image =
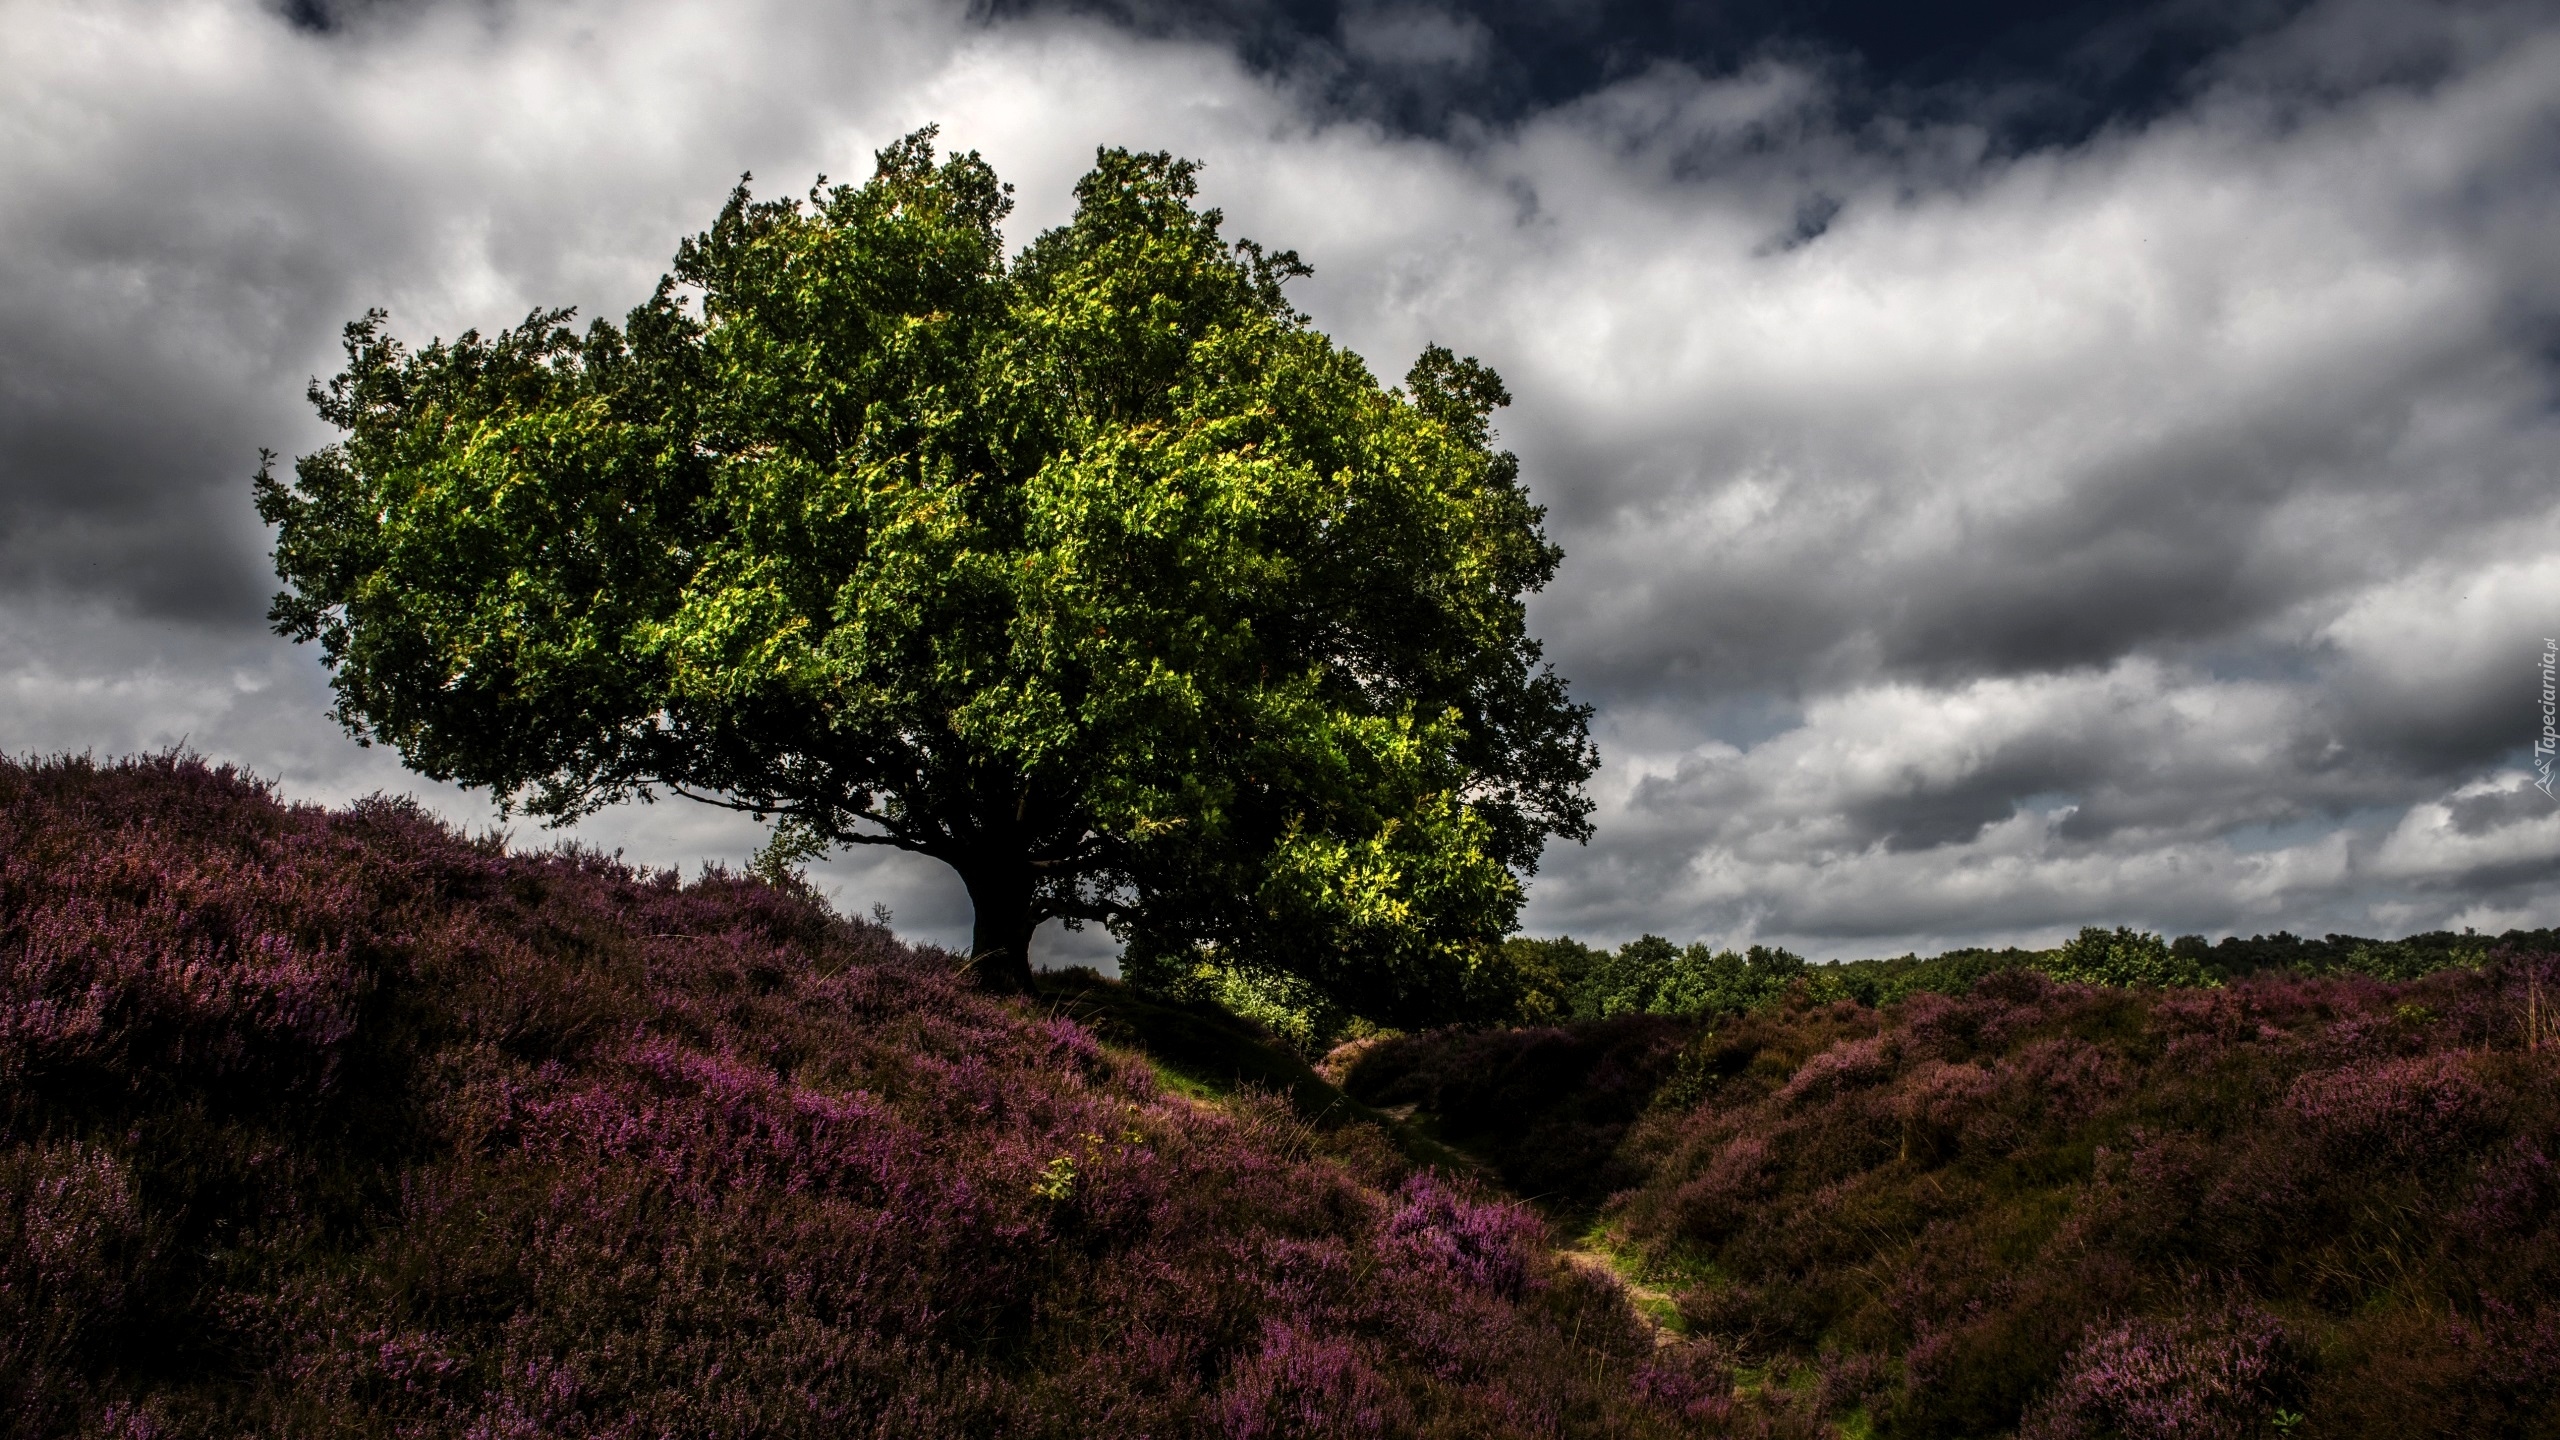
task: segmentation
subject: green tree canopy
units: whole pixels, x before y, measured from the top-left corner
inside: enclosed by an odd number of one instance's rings
[[[2068,982],[2117,987],[2217,987],[2220,983],[2191,948],[2175,950],[2157,934],[2119,926],[2112,931],[2087,925],[2038,967],[2054,978]]]
[[[930,129],[882,151],[872,180],[772,202],[739,191],[621,327],[543,311],[506,331],[405,348],[376,311],[347,328],[347,370],[311,395],[343,439],[256,483],[259,513],[278,530],[276,627],[322,648],[342,724],[412,765],[557,821],[665,791],[774,818],[781,850],[886,844],[950,863],[976,905],[975,960],[991,983],[1024,982],[1032,929],[1051,916],[1106,924],[1145,962],[1291,975],[1388,1024],[1434,1018],[1507,930],[1546,838],[1587,835],[1588,717],[1541,658],[1522,607],[1560,560],[1488,419],[1509,398],[1489,368],[1433,347],[1390,389],[1283,298],[1297,257],[1223,239],[1185,160],[1107,149],[1077,187],[1075,217],[1007,260],[1000,229],[1010,192],[974,153],[937,159]]]

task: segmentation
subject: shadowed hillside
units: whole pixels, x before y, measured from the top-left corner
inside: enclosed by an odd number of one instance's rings
[[[1419,1103],[1447,1137],[1488,1157],[1508,1182],[1580,1218],[1598,1206],[1594,1242],[1671,1294],[1700,1366],[1728,1365],[1756,1410],[1776,1421],[1911,1438],[2019,1434],[2039,1440],[2560,1435],[2560,1067],[2553,956],[2513,951],[2413,981],[2264,975],[2212,989],[2100,989],[2017,969],[1989,973],[1960,997],[1918,992],[1879,1009],[1796,990],[1769,1008],[1677,1023],[1653,1017],[1501,1032],[1444,1032],[1374,1045],[1351,1066],[1346,1088],[1374,1104]]]
[[[1651,1339],[1615,1289],[1556,1262],[1534,1217],[1411,1168],[1372,1124],[1312,1128],[1278,1098],[1199,1103],[1052,1006],[1108,1009],[1107,995],[998,1003],[959,984],[953,961],[762,882],[713,874],[692,885],[586,854],[522,854],[462,838],[403,803],[294,808],[230,771],[168,760],[0,765],[0,1428],[13,1435],[1438,1435],[1679,1433],[1703,1392]],[[1186,1062],[1216,1069],[1231,1034]],[[1123,1005],[1134,1031],[1173,1022]]]

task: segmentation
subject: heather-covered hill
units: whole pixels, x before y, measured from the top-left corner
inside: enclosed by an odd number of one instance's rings
[[[402,803],[292,807],[235,773],[171,759],[0,765],[0,1422],[9,1435],[1643,1435],[1676,1433],[1721,1403],[1677,1349],[1661,1356],[1617,1291],[1553,1260],[1535,1218],[1412,1169],[1371,1125],[1311,1128],[1279,1100],[1202,1105],[1069,1018],[966,989],[952,961],[760,881],[714,875],[690,885],[587,854],[526,854],[462,838]]]
[[[1698,1374],[1725,1364],[1751,1395],[1733,1419],[1892,1436],[2155,1440],[2258,1437],[2560,1436],[2560,1029],[2552,1018],[2555,957],[2510,950],[2483,965],[2407,981],[2263,974],[2217,988],[2101,989],[2019,969],[1991,972],[1958,996],[1915,992],[1882,1007],[1817,998],[1808,984],[1755,1012],[1681,1021],[1642,1015],[1575,1026],[1430,1034],[1372,1045],[1350,1062],[1347,1088],[1377,1106],[1416,1105],[1451,1140],[1486,1156],[1514,1186],[1593,1226],[1676,1302]]]
[[[0,765],[0,1432],[15,1435],[1799,1435],[2150,1437],[2560,1435],[2560,1055],[2552,957],[2522,951],[2410,981],[2259,973],[2219,988],[2115,990],[2004,969],[1874,1007],[1796,982],[1756,1011],[1390,1037],[1338,1058],[1355,1098],[1420,1117],[1658,1284],[1683,1342],[1660,1349],[1614,1287],[1560,1262],[1533,1214],[1415,1165],[1301,1064],[1222,1012],[1067,976],[1036,1002],[994,1000],[962,984],[954,961],[755,879],[641,873],[601,857],[466,840],[404,804],[292,807],[235,773],[167,760]],[[1269,1089],[1202,1103],[1241,1076]]]

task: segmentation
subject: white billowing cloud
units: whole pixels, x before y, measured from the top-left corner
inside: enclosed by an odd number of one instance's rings
[[[2331,691],[2370,744],[2457,747],[2472,729],[2503,737],[2509,747],[2530,744],[2539,717],[2525,698],[2540,679],[2535,667],[2543,638],[2560,630],[2560,532],[2547,507],[2539,517],[2527,511],[2515,526],[2487,525],[2484,552],[2434,556],[2357,591],[2321,629],[2318,636],[2332,656]]]
[[[2331,6],[2222,66],[2183,109],[2068,149],[1999,156],[1965,125],[1843,127],[1827,73],[1768,61],[1719,77],[1663,66],[1512,126],[1425,140],[1346,118],[1215,48],[1051,18],[988,26],[927,0],[424,6],[313,37],[245,0],[0,4],[0,657],[0,744],[17,751],[190,741],[323,797],[402,781],[328,728],[315,663],[257,628],[267,582],[243,481],[258,446],[305,451],[326,438],[299,403],[301,377],[332,368],[335,326],[378,302],[405,336],[508,323],[539,303],[618,314],[748,168],[768,194],[867,171],[869,150],[927,120],[1020,185],[1017,239],[1066,216],[1070,184],[1100,142],[1191,154],[1235,233],[1298,249],[1319,268],[1299,303],[1390,379],[1430,339],[1495,363],[1520,399],[1503,424],[1570,558],[1533,613],[1557,663],[1602,710],[1599,839],[1551,852],[1530,920],[1606,940],[1649,929],[1855,953],[1975,939],[2043,940],[2090,921],[2218,931],[2560,922],[2560,818],[2521,778],[2540,636],[2560,627],[2560,493],[2554,413],[2560,30],[2530,7]],[[1454,72],[1485,63],[1482,29],[1435,6],[1373,6],[1345,21],[1347,49]],[[855,857],[832,872],[851,906],[885,896],[919,934],[964,939],[966,903],[934,868]],[[592,821],[588,832],[659,863],[740,854],[755,837],[726,818],[664,805]]]
[[[2334,895],[2405,918],[2413,891],[2447,900],[2518,882],[2547,884],[2560,814],[2511,771],[2410,808],[2398,826],[2376,834],[2375,815],[2406,803],[2391,784],[2337,763],[2317,692],[2277,682],[2220,680],[2137,657],[2100,672],[1980,678],[1949,688],[1890,682],[1835,694],[1808,706],[1801,725],[1746,749],[1718,741],[1623,762],[1612,777],[1613,825],[1596,845],[1602,861],[1578,877],[1593,922],[1641,907],[1664,928],[1726,935],[1827,936],[1854,950],[1860,941],[2038,940],[2092,921],[2201,929],[2276,929],[2329,910]]]
[[[2548,876],[2555,848],[2560,848],[2560,811],[2520,773],[2508,773],[2466,784],[2444,798],[2411,807],[2374,850],[2371,869],[2378,878],[2424,885],[2455,883],[2484,873],[2515,872]]]

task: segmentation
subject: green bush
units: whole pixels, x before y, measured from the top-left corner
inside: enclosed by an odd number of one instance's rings
[[[2122,988],[2216,988],[2222,983],[2193,956],[2175,950],[2157,934],[2119,927],[2111,931],[2089,925],[2037,967],[2059,981]]]
[[[1576,1017],[1577,997],[1590,976],[1610,960],[1609,953],[1568,937],[1540,938],[1520,936],[1506,940],[1500,954],[1510,972],[1517,997],[1515,1023],[1538,1025],[1554,1024]]]
[[[1953,950],[1925,959],[1914,954],[1883,959],[1846,961],[1812,967],[1809,978],[1816,999],[1849,998],[1872,1007],[1888,1004],[1919,992],[1958,996],[1967,995],[1978,980],[2000,971],[2036,968],[2046,953],[2013,948],[1989,949],[1976,947]]]
[[[2443,969],[2478,970],[2488,959],[2487,949],[2479,944],[2439,947],[2405,941],[2354,942],[2344,959],[2322,968],[2329,973],[2350,973],[2388,981],[2411,981]]]
[[[1744,951],[1714,950],[1700,942],[1682,948],[1657,935],[1645,935],[1606,957],[1589,974],[1576,998],[1575,1017],[1593,1019],[1640,1013],[1687,1016],[1746,1011],[1775,1002],[1806,969],[1805,959],[1791,952],[1754,945]]]

